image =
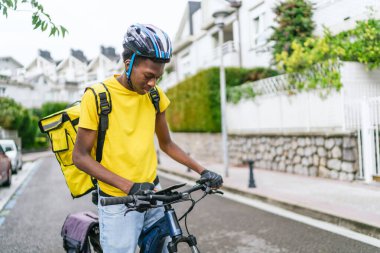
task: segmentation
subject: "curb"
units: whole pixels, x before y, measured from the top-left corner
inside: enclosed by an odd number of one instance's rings
[[[238,194],[252,199],[258,200],[271,205],[302,215],[326,222],[332,224],[369,236],[380,239],[380,228],[373,226],[369,224],[341,217],[331,214],[312,209],[313,208],[306,207],[272,198],[266,196],[248,192],[241,190],[237,189],[227,185],[223,185],[223,189],[228,191],[232,193]],[[181,177],[190,180],[198,179],[192,176],[170,170],[159,165],[158,169],[166,173]]]
[[[52,156],[55,154],[52,151],[48,150],[46,151],[38,152],[23,154],[22,161],[26,163],[27,162],[33,162],[41,158],[48,157],[48,156]]]

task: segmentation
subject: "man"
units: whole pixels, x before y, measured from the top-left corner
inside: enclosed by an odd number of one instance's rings
[[[109,115],[109,126],[105,138],[101,163],[96,162],[91,155],[97,139],[97,131],[99,122],[94,94],[90,91],[86,91],[82,99],[80,121],[73,156],[74,164],[83,171],[98,179],[99,194],[101,198],[113,196],[124,196],[128,194],[139,194],[142,190],[153,189],[157,183],[156,174],[157,159],[154,144],[154,134],[156,133],[160,148],[172,158],[199,173],[201,177],[211,181],[211,186],[217,188],[221,186],[223,181],[221,176],[204,168],[190,157],[171,140],[165,115],[165,111],[169,105],[170,101],[161,89],[157,87],[160,96],[159,107],[155,109],[149,97],[149,91],[156,86],[157,81],[163,74],[165,63],[169,62],[172,51],[171,42],[167,34],[158,28],[151,25],[134,24],[128,28],[123,40],[123,56],[125,71],[122,75],[116,75],[104,81],[112,99],[112,111]],[[151,225],[163,216],[163,209],[155,209],[149,210],[145,213],[131,212],[124,214],[127,209],[125,205],[99,206],[100,239],[104,252],[113,252],[134,253],[137,245],[138,238],[143,228]]]

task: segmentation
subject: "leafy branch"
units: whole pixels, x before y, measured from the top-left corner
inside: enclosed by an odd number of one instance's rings
[[[2,12],[3,16],[8,17],[8,11],[17,11],[19,3],[23,4],[28,5],[32,8],[32,22],[34,30],[39,29],[44,32],[50,29],[49,37],[52,36],[60,36],[64,37],[68,32],[64,26],[60,25],[56,25],[52,20],[49,14],[44,11],[44,8],[38,1],[34,0],[0,0],[0,12]]]
[[[298,91],[305,91],[313,89],[322,89],[328,96],[329,90],[334,89],[339,91],[342,86],[340,75],[340,67],[343,61],[355,61],[365,64],[368,69],[374,69],[380,67],[380,20],[376,19],[370,19],[366,20],[358,21],[354,29],[342,32],[334,36],[326,27],[324,33],[324,37],[320,38],[308,38],[303,44],[298,41],[293,41],[292,46],[292,52],[290,55],[286,50],[276,55],[277,67],[290,75],[290,81],[295,84]],[[305,78],[294,78],[300,74]]]

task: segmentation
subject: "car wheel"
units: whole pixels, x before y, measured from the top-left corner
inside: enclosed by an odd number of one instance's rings
[[[17,166],[15,170],[12,170],[12,174],[17,174],[18,172]]]
[[[5,180],[4,186],[10,186],[12,181],[12,170],[10,169],[8,174],[8,178],[6,182]]]

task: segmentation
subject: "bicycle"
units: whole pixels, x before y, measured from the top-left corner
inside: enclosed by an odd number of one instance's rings
[[[193,210],[194,206],[208,194],[223,194],[222,191],[211,189],[208,182],[198,180],[196,185],[187,190],[180,192],[174,191],[186,185],[187,184],[177,184],[156,192],[150,191],[146,191],[141,195],[133,195],[122,197],[108,197],[100,200],[100,204],[104,206],[109,205],[124,204],[128,206],[129,208],[126,213],[132,211],[145,211],[152,208],[164,207],[165,211],[164,212],[165,221],[169,228],[171,241],[168,244],[167,248],[170,253],[178,253],[178,243],[187,243],[192,253],[200,253],[197,244],[196,238],[194,235],[190,234],[187,225],[187,215]],[[175,210],[171,205],[185,201],[191,201],[192,203],[188,210],[178,219]],[[203,195],[198,200],[194,200],[190,194],[199,190],[203,190]],[[185,217],[185,225],[188,236],[185,236],[179,223]],[[163,245],[155,252],[162,252],[164,245]],[[144,249],[140,249],[140,253],[145,253]]]

